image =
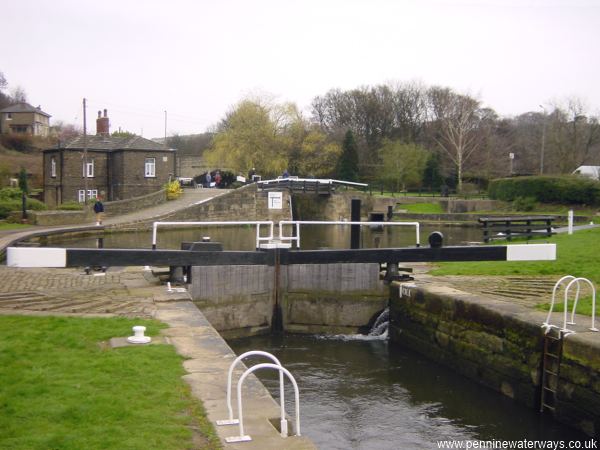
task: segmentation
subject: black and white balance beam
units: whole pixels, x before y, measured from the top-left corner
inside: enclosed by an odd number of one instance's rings
[[[517,244],[504,246],[452,246],[436,248],[423,247],[415,248],[366,249],[346,250],[306,250],[292,251],[285,249],[275,249],[263,251],[206,251],[131,249],[84,249],[9,247],[7,251],[7,267],[38,267],[55,268],[93,266],[212,266],[235,265],[274,265],[348,263],[373,263],[457,261],[519,261],[556,260],[556,244]]]

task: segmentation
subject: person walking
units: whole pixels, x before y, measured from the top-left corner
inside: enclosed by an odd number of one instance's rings
[[[96,197],[96,200],[94,205],[93,208],[96,215],[96,225],[102,225],[102,221],[104,212],[104,206],[102,202],[100,197]]]

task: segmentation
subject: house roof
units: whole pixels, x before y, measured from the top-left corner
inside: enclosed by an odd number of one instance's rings
[[[148,139],[139,136],[127,137],[117,137],[109,136],[93,135],[87,137],[87,150],[100,150],[109,152],[123,150],[165,151],[175,151],[169,149],[163,145]],[[81,150],[84,148],[84,140],[83,136],[79,136],[60,147],[66,149]]]
[[[4,112],[9,113],[30,113],[34,112],[48,117],[52,116],[42,111],[40,107],[36,107],[24,102],[20,102],[22,103],[17,103],[9,106],[0,110],[0,113]]]

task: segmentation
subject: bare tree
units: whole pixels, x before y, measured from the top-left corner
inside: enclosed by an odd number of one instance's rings
[[[14,103],[26,103],[27,101],[27,96],[25,91],[22,87],[18,86],[11,90],[11,96]]]
[[[598,160],[600,153],[600,126],[596,117],[589,116],[583,102],[577,98],[570,98],[562,103],[554,103],[554,109],[549,117],[548,138],[548,150],[552,169],[559,173],[570,173],[580,165]]]
[[[458,190],[462,191],[463,168],[466,162],[478,148],[478,130],[481,119],[479,112],[479,101],[466,95],[458,94],[448,88],[433,87],[428,92],[431,113],[435,129],[434,140],[450,159],[455,166],[457,171]]]

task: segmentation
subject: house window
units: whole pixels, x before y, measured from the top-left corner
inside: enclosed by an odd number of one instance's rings
[[[83,167],[83,177],[92,178],[94,177],[94,159],[90,160],[92,161],[84,162]]]
[[[7,113],[6,121],[7,120],[12,120],[12,113]]]
[[[88,200],[97,198],[98,194],[97,188],[92,190],[87,190],[88,195],[87,196]],[[79,191],[78,189],[78,202],[81,203],[85,202],[85,191],[84,189],[80,189]]]
[[[156,163],[155,162],[155,158],[146,158],[145,161],[145,177],[155,177],[155,167]]]
[[[56,161],[54,157],[52,157],[51,160],[51,177],[56,177]]]

